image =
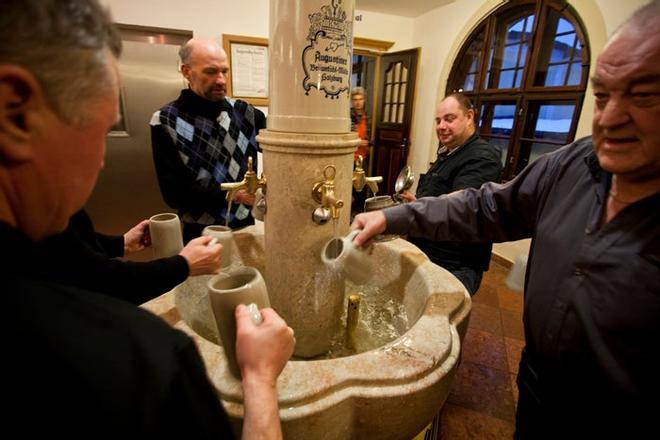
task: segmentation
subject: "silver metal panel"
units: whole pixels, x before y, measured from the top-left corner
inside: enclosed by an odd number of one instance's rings
[[[175,98],[186,85],[178,69],[178,45],[149,43],[125,40],[123,53],[119,64],[124,112],[126,133],[118,135],[114,132],[108,136],[105,164],[95,189],[86,207],[99,233],[122,234],[141,220],[157,213],[174,211],[165,205],[158,186],[152,157],[149,122],[154,111]],[[139,254],[136,259],[151,258],[151,253]]]

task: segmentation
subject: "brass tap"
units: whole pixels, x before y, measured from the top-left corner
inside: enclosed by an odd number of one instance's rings
[[[347,307],[347,316],[346,339],[346,346],[350,349],[356,349],[356,331],[358,323],[361,298],[361,296],[353,294],[349,296]]]
[[[361,155],[359,155],[355,161],[355,168],[353,172],[352,179],[352,183],[354,188],[357,192],[361,192],[364,188],[366,186],[371,190],[374,195],[376,195],[378,191],[378,183],[381,183],[383,180],[382,176],[368,177],[365,175],[365,171],[362,167],[363,159]]]
[[[331,214],[332,219],[338,219],[340,214],[341,209],[344,205],[344,202],[340,199],[336,199],[334,192],[334,180],[336,173],[336,169],[333,165],[329,165],[324,168],[323,174],[325,179],[315,183],[312,190],[312,195],[315,201],[321,205],[321,207],[329,210]]]
[[[261,188],[263,193],[266,194],[267,184],[266,178],[262,174],[261,178],[258,178],[256,172],[253,171],[253,158],[249,155],[248,160],[247,170],[242,181],[238,182],[222,183],[221,186],[221,190],[226,191],[226,201],[232,201],[236,193],[241,190],[244,190],[251,195],[255,195],[257,189]]]

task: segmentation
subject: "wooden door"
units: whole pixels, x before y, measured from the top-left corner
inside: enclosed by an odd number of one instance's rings
[[[383,176],[383,182],[380,187],[380,194],[393,194],[395,181],[400,171],[406,164],[409,147],[409,136],[412,117],[416,72],[419,48],[404,51],[385,54],[381,56],[380,65],[379,86],[375,140],[373,176]]]

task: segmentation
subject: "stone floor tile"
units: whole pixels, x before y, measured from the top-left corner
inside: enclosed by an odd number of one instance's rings
[[[481,303],[473,302],[472,307],[469,324],[469,328],[487,331],[497,335],[502,335],[502,328],[501,315],[498,308]]]
[[[517,339],[508,337],[504,337],[504,341],[506,349],[506,353],[508,366],[508,371],[513,374],[517,374],[519,366],[521,355],[522,350],[525,345],[524,341]]]
[[[497,440],[512,439],[514,427],[513,422],[503,420],[459,406],[450,404],[446,404],[441,412],[440,425],[440,434],[439,438],[445,440]]]
[[[507,421],[513,421],[515,412],[510,380],[510,373],[470,362],[463,361],[457,370],[455,380],[447,402],[456,405],[492,416]]]
[[[506,348],[503,337],[489,332],[472,328],[469,328],[463,342],[462,360],[466,362],[470,362],[504,371],[509,371]]]
[[[520,340],[524,340],[524,333],[522,317],[521,313],[514,312],[507,310],[500,309],[502,321],[503,335],[506,337],[515,338]]]

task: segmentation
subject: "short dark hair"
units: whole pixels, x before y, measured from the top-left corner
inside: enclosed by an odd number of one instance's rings
[[[22,66],[33,74],[43,89],[47,103],[61,118],[69,122],[79,122],[85,113],[83,104],[87,99],[107,92],[106,87],[112,82],[112,74],[108,65],[108,52],[118,58],[121,52],[121,39],[111,20],[109,13],[95,0],[2,0],[0,19],[0,63],[8,63]]]
[[[456,92],[458,93],[452,93],[446,96],[443,100],[450,98],[454,98],[465,111],[472,110],[476,111],[476,110],[472,102],[465,94]]]

